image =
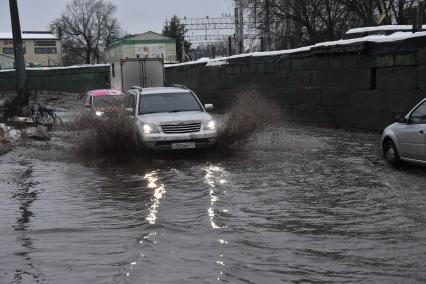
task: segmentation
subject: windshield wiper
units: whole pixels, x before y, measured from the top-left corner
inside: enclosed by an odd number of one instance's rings
[[[157,111],[153,111],[151,112],[145,112],[139,114],[141,115],[148,114],[161,113]]]
[[[184,112],[195,111],[199,111],[199,109],[190,109],[186,110],[177,110],[167,111],[170,113]]]

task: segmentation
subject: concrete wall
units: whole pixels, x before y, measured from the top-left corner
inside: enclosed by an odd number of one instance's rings
[[[28,88],[30,91],[39,90],[50,90],[70,92],[81,92],[101,88],[107,88],[109,85],[109,65],[104,65],[102,66],[96,66],[73,68],[32,69],[27,70],[28,84]],[[10,91],[15,89],[15,71],[2,71],[0,74],[0,91]]]
[[[286,119],[298,121],[319,123],[339,127],[379,130],[391,122],[394,112],[405,112],[412,108],[418,101],[426,96],[426,37],[419,37],[391,43],[376,43],[366,42],[343,46],[320,47],[311,49],[310,51],[293,54],[258,57],[253,56],[230,59],[228,65],[207,67],[203,64],[170,67],[166,68],[166,84],[184,84],[196,91],[204,103],[214,103],[220,111],[224,109],[241,89],[256,89],[281,104]]]

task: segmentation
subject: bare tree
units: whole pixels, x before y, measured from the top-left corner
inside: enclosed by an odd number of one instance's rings
[[[249,11],[251,28],[258,31],[257,37],[266,38],[267,45],[274,49],[291,48],[323,41],[340,39],[349,28],[355,27],[370,26],[386,24],[408,24],[410,21],[410,11],[416,0],[246,0],[246,5]],[[272,43],[269,45],[269,37],[273,38]]]
[[[273,48],[294,47],[306,44],[311,44],[323,40],[333,40],[340,37],[342,33],[347,27],[347,19],[348,11],[341,2],[334,0],[247,0],[250,2],[252,23],[253,21],[257,29],[263,34],[270,34],[274,39]]]
[[[99,63],[102,57],[105,46],[119,37],[120,28],[117,19],[113,16],[117,8],[112,3],[101,0],[72,0],[66,7],[65,11],[61,16],[52,23],[52,29],[56,29],[60,31],[64,45],[64,53],[83,59],[86,64],[95,63]]]
[[[358,16],[360,20],[360,24],[363,26],[371,25],[392,24],[408,24],[409,20],[409,12],[414,4],[415,4],[416,0],[337,0],[346,6],[344,7]]]

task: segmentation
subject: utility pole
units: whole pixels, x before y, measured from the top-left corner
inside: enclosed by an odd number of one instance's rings
[[[22,38],[17,0],[9,0],[12,30],[13,35],[14,53],[15,59],[16,89],[18,101],[18,108],[28,105],[28,98],[26,92],[26,74],[25,65],[24,50]]]
[[[235,0],[235,25],[236,45],[236,49],[238,54],[242,54],[244,51],[244,13],[243,0]]]
[[[243,0],[239,0],[239,36],[240,34],[239,41],[240,39],[239,48],[239,52],[240,54],[244,53],[244,13]]]
[[[425,1],[421,0],[423,1],[419,1],[418,21],[418,30],[421,31],[423,30],[423,26],[425,18]]]
[[[269,0],[266,0],[265,3],[265,23],[266,41],[266,51],[270,51],[271,47],[271,36],[270,17],[270,7]]]
[[[412,13],[412,32],[415,33],[418,31],[418,6],[416,5],[415,4],[412,8],[411,15]]]
[[[295,43],[293,47],[298,47],[302,46],[303,38],[303,28],[301,22],[297,21],[295,23],[295,37],[294,41]],[[297,12],[295,12],[299,15],[302,15],[303,6],[303,2],[299,0],[293,0],[293,4],[294,4],[297,10]]]
[[[182,40],[181,45],[181,62],[185,62],[185,54],[186,56],[185,49],[185,40],[184,38],[180,39]]]
[[[235,53],[238,54],[239,54],[240,35],[239,32],[240,31],[239,26],[239,10],[237,6],[237,1],[235,4],[234,14],[235,28],[235,32],[234,36],[235,40],[234,42],[235,46]]]
[[[373,26],[374,22],[373,17],[373,8],[374,10],[373,4],[373,0],[367,0],[368,18],[368,26]]]

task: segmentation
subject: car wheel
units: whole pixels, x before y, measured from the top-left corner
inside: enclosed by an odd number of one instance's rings
[[[388,163],[389,162],[392,166],[396,166],[399,165],[400,161],[399,153],[398,152],[395,145],[392,140],[387,140],[384,142],[383,149],[384,157]]]

